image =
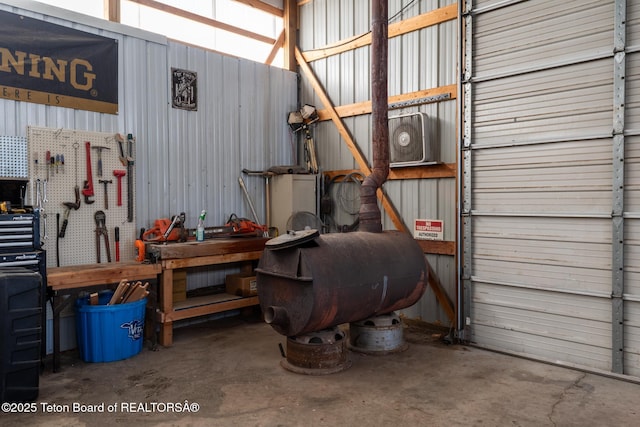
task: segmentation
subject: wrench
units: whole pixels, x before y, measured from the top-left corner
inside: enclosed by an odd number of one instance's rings
[[[41,191],[41,181],[38,177],[38,179],[36,179],[36,206],[38,210],[40,210],[42,206]]]
[[[46,230],[46,221],[47,215],[44,208],[43,203],[47,201],[46,196],[46,180],[44,181],[37,179],[36,182],[36,203],[37,209],[41,214],[42,221],[43,223],[41,239],[47,241],[48,237]]]
[[[95,202],[94,198],[94,192],[92,176],[91,162],[91,158],[90,153],[91,153],[90,142],[86,141],[85,143],[86,153],[87,180],[84,181],[84,187],[83,185],[82,193],[85,199],[85,204],[91,204]]]

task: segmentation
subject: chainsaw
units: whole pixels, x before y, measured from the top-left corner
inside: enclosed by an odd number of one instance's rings
[[[174,216],[171,220],[167,218],[156,219],[153,227],[143,233],[142,240],[149,242],[186,241],[186,231],[184,227],[185,215],[186,214],[182,213],[179,215]]]
[[[262,236],[265,231],[267,230],[265,226],[260,225],[246,218],[240,218],[235,213],[230,216],[225,225],[233,229],[232,235],[255,235]]]
[[[220,226],[211,226],[205,228],[205,239],[212,238],[244,237],[262,236],[265,229],[266,228],[246,218],[241,218],[234,214],[231,215],[225,224]]]

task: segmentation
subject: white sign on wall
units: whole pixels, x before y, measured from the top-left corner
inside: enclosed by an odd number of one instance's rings
[[[416,219],[414,226],[414,238],[418,239],[427,240],[444,240],[443,227],[443,220],[421,219]]]

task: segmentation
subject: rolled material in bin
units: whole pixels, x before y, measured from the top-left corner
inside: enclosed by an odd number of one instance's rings
[[[130,303],[111,305],[106,305],[114,292],[100,292],[99,299],[99,305],[90,305],[88,297],[80,298],[76,301],[76,323],[78,346],[80,356],[84,362],[108,362],[126,359],[135,355],[141,351],[144,339],[144,325],[146,298]]]

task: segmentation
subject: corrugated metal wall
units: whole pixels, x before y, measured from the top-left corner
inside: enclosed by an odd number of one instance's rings
[[[167,170],[149,168],[150,179],[147,184],[150,190],[159,191],[157,199],[148,201],[154,206],[153,212],[165,212],[165,216],[183,211],[188,214],[190,227],[195,227],[197,216],[202,209],[207,209],[206,225],[223,225],[233,212],[242,217],[253,218],[238,181],[243,169],[265,170],[274,165],[291,165],[294,159],[290,143],[290,132],[286,121],[288,112],[297,109],[297,74],[250,61],[222,55],[170,42],[168,52],[168,66],[187,69],[198,73],[199,104],[197,113],[181,110],[171,109],[168,124],[168,133],[163,158],[157,160],[166,163]],[[244,179],[256,210],[262,222],[266,221],[264,177],[243,175]],[[194,274],[198,269],[194,269],[188,280],[188,289],[224,282],[225,269]],[[154,160],[154,153],[149,153],[150,160]],[[150,181],[157,180],[162,187]]]
[[[453,20],[389,39],[389,96],[400,95],[415,91],[440,87],[457,83],[457,22]],[[299,46],[303,53],[365,34],[370,30],[370,0],[315,0],[304,4],[299,9]],[[443,219],[445,225],[444,240],[456,241],[456,183],[454,178],[386,181],[384,188],[406,224],[412,229],[415,218]],[[371,100],[370,75],[370,45],[353,50],[314,61],[309,64],[334,105],[338,106]],[[450,100],[390,111],[389,116],[419,111],[427,113],[430,117],[431,137],[436,139],[441,149],[443,163],[455,163],[457,158],[456,143],[456,100]],[[357,169],[357,165],[333,123],[329,121],[314,125],[313,132],[318,154],[320,168],[325,171]],[[450,0],[389,1],[389,17],[397,22],[456,3]],[[371,142],[371,121],[369,114],[344,118],[344,123],[363,154],[370,162]],[[407,316],[447,325],[451,323],[429,289],[420,302],[404,312]],[[456,295],[456,268],[454,256],[445,255],[427,255],[428,259],[453,301]],[[322,104],[308,81],[302,76],[300,92],[301,103],[307,103],[322,108]],[[386,214],[383,219],[383,229],[396,229]]]
[[[483,346],[595,369],[638,376],[640,309],[637,281],[639,268],[637,229],[637,150],[635,145],[639,129],[634,120],[638,103],[634,88],[637,84],[638,2],[592,0],[559,2],[538,0],[534,1],[465,1],[464,124],[462,144],[465,171],[463,186],[464,280],[471,340]]]
[[[119,115],[111,115],[0,99],[0,135],[27,136],[27,126],[35,126],[128,134],[132,133],[136,138],[135,150],[136,196],[136,225],[149,229],[155,219],[186,212],[188,227],[195,227],[197,216],[203,208],[207,210],[207,225],[222,225],[231,213],[246,217],[252,217],[237,181],[242,169],[264,170],[274,165],[289,165],[293,160],[289,130],[286,121],[287,113],[297,108],[297,75],[285,70],[168,41],[163,37],[135,29],[48,6],[29,2],[7,1],[0,9],[117,39],[119,44]],[[198,76],[198,110],[194,112],[171,108],[170,98],[170,71],[172,67],[195,71]],[[264,222],[264,180],[260,177],[244,177],[259,214]],[[223,271],[214,277],[188,283],[191,288],[211,284],[223,283]],[[56,213],[52,206],[48,214]]]

